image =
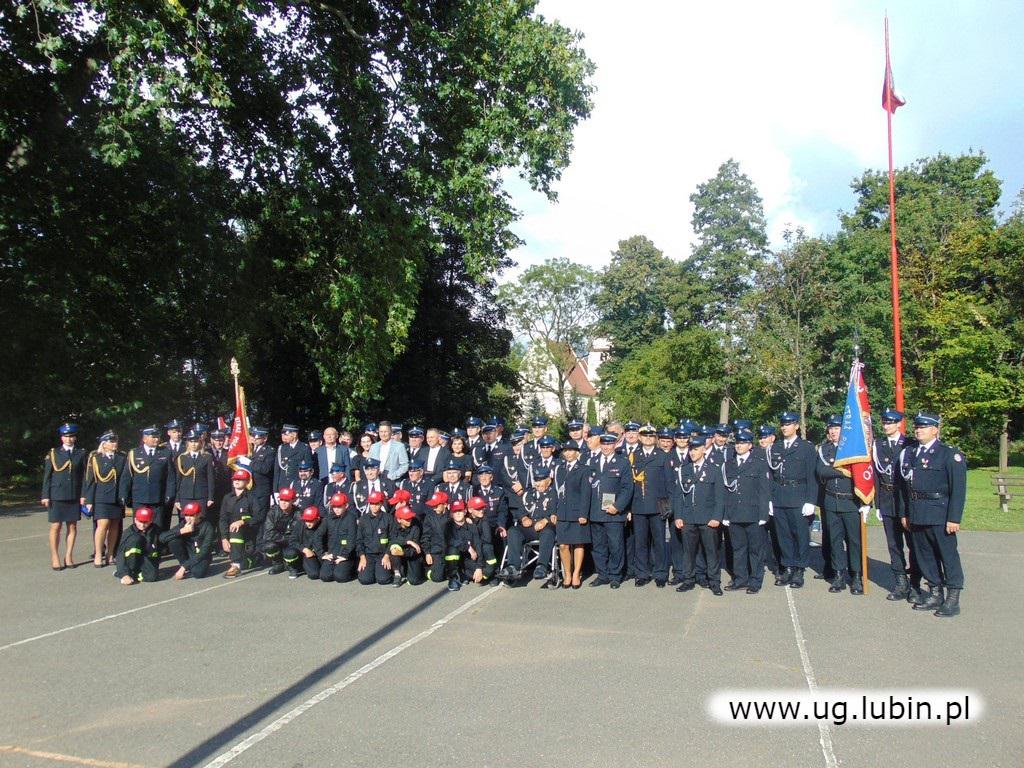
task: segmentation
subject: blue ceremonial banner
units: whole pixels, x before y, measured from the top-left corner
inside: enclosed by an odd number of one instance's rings
[[[873,435],[869,399],[863,375],[863,364],[855,360],[851,369],[846,403],[834,467],[846,473],[852,478],[855,492],[863,504],[870,504],[875,494],[873,471],[870,452]]]

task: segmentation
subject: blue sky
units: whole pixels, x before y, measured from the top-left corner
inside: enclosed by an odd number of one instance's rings
[[[578,128],[572,164],[556,187],[560,200],[552,205],[511,174],[506,184],[523,216],[514,229],[527,243],[513,254],[521,268],[560,255],[601,268],[619,240],[637,234],[648,235],[671,258],[686,259],[692,244],[690,193],[728,158],[734,156],[762,193],[773,243],[789,226],[802,226],[816,235],[836,231],[838,211],[853,206],[849,182],[865,169],[886,167],[886,126],[880,96],[884,65],[883,22],[886,5],[876,2],[692,3],[540,0],[539,12],[585,34],[583,45],[597,66],[594,116]],[[908,102],[893,118],[896,167],[941,152],[985,151],[992,169],[1003,182],[1003,203],[1007,208],[1024,184],[1024,45],[1024,2],[907,2],[888,6],[894,78],[898,91]]]

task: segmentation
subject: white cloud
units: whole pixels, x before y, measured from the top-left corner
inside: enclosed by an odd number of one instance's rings
[[[645,233],[671,258],[686,259],[692,243],[690,194],[729,157],[735,157],[763,196],[772,239],[777,242],[786,224],[803,225],[812,232],[821,230],[820,206],[802,204],[816,193],[793,169],[793,149],[810,142],[848,156],[861,168],[883,166],[885,157],[884,113],[879,104],[882,69],[882,17],[879,8],[819,3],[671,3],[642,1],[629,4],[575,0],[541,0],[539,12],[585,34],[583,46],[597,66],[594,115],[577,129],[572,163],[557,186],[560,201],[552,205],[517,180],[508,185],[524,215],[515,230],[527,243],[513,254],[522,268],[551,256],[565,256],[600,268],[620,239]]]

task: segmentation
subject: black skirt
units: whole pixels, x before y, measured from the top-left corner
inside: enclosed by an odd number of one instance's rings
[[[94,520],[106,519],[107,520],[121,520],[125,517],[124,507],[115,504],[107,503],[98,503],[93,503],[92,516]]]
[[[591,535],[589,525],[585,526],[576,521],[564,521],[559,519],[556,525],[556,540],[558,544],[577,545],[591,543]]]
[[[65,523],[76,522],[80,519],[81,513],[79,501],[60,501],[51,499],[49,503],[48,512],[48,521],[51,523]]]

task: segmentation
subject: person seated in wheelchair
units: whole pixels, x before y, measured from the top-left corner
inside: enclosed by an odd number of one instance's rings
[[[462,584],[471,582],[479,584],[484,584],[483,561],[483,547],[479,527],[468,520],[466,504],[460,497],[450,503],[450,522],[446,534],[445,569],[448,580],[448,591],[458,591]]]
[[[510,582],[518,580],[523,575],[524,547],[527,542],[539,542],[537,564],[532,577],[536,580],[548,579],[550,572],[550,566],[556,535],[558,496],[552,484],[551,471],[545,467],[537,467],[533,474],[533,484],[522,497],[522,515],[515,526],[508,532],[506,556],[506,567],[499,572],[499,578]]]

